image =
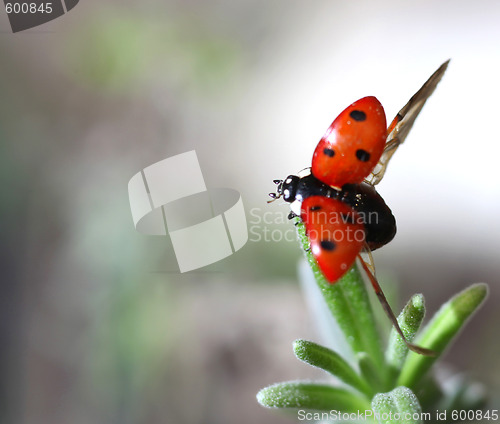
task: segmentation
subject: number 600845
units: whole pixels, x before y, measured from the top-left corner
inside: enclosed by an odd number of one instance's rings
[[[474,421],[472,420],[479,421],[487,421],[491,420],[493,421],[497,421],[499,417],[498,410],[484,410],[486,411],[478,410],[453,410],[451,415],[452,421]]]
[[[8,14],[14,13],[15,14],[26,14],[31,13],[29,14],[42,13],[48,13],[48,14],[52,13],[52,3],[50,2],[38,4],[36,3],[23,3],[18,2],[14,3],[5,3],[5,9]]]

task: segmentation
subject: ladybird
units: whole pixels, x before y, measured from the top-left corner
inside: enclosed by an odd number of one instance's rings
[[[291,204],[293,214],[302,217],[301,203],[309,197],[318,195],[342,201],[359,214],[365,215],[371,212],[374,219],[364,221],[366,248],[372,250],[381,247],[392,240],[396,232],[396,223],[393,214],[375,188],[384,176],[389,161],[396,150],[405,140],[416,118],[441,79],[449,63],[449,59],[439,67],[399,112],[387,128],[384,109],[374,96],[365,97],[355,102],[348,107],[335,119],[319,142],[314,152],[309,175],[302,176],[289,175],[285,180],[275,180],[278,192],[269,194],[275,200],[281,197]],[[329,268],[335,268],[340,265],[333,261],[322,261],[320,268],[325,275],[337,275],[339,272],[331,272]],[[304,221],[306,229],[308,234],[308,224]],[[332,283],[337,281],[328,279]]]
[[[396,233],[395,217],[375,188],[385,174],[388,163],[397,149],[405,140],[416,118],[446,71],[449,61],[445,61],[431,76],[399,112],[387,128],[385,111],[380,102],[373,96],[365,97],[351,104],[335,119],[319,142],[314,152],[309,175],[301,176],[290,175],[284,180],[275,180],[278,192],[269,194],[274,201],[281,197],[292,205],[292,213],[288,217],[300,216],[310,243],[310,249],[325,279],[332,284],[342,277],[358,259],[367,274],[386,313],[403,340],[411,350],[426,355],[433,355],[432,351],[413,345],[406,340],[373,272],[360,255],[363,250],[368,253],[390,242]],[[370,219],[366,219],[366,214],[372,214]]]

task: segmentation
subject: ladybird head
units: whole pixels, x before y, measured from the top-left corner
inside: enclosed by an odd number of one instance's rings
[[[298,184],[300,177],[294,175],[290,175],[284,180],[273,180],[277,187],[276,193],[269,193],[269,196],[273,199],[267,203],[274,201],[282,196],[284,201],[291,203],[295,200],[296,193]]]

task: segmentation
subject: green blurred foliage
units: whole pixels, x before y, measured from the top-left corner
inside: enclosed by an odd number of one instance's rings
[[[61,56],[63,68],[77,81],[99,90],[112,91],[119,93],[135,92],[151,78],[160,83],[165,79],[179,88],[193,86],[197,90],[202,92],[221,88],[227,78],[237,72],[242,50],[236,39],[228,37],[222,33],[218,34],[195,14],[183,13],[170,13],[164,10],[156,14],[134,13],[123,10],[117,13],[116,9],[105,9],[100,15],[87,24],[79,26],[65,41],[65,53]]]

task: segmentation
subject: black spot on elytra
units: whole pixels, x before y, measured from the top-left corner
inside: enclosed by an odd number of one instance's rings
[[[355,121],[359,121],[359,122],[367,120],[366,119],[366,113],[362,111],[358,110],[354,110],[350,112],[349,116],[355,120]]]
[[[329,240],[321,240],[320,243],[321,248],[328,251],[332,251],[335,250],[336,246],[337,245],[333,242]]]
[[[310,210],[313,211],[317,211],[322,209],[322,207],[318,205],[315,205],[311,207]]]
[[[365,150],[361,149],[358,149],[356,152],[356,156],[360,161],[365,162],[369,161],[370,157],[370,153]]]
[[[323,152],[326,156],[333,157],[335,155],[335,151],[332,149],[328,148],[324,148]]]

